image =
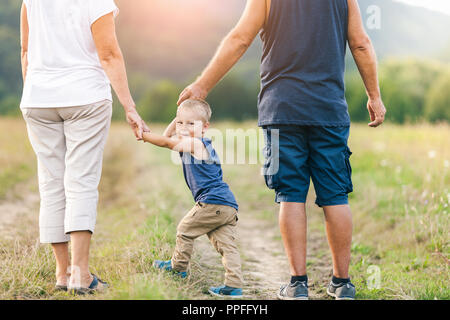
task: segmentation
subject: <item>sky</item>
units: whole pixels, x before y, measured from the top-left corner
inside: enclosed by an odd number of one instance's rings
[[[404,2],[409,4],[414,5],[425,7],[434,10],[442,12],[447,14],[450,15],[450,1],[448,0],[396,0],[399,1]]]

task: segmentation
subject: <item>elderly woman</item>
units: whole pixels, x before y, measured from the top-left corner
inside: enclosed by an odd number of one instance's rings
[[[89,254],[90,242],[96,223],[98,196],[98,186],[101,175],[103,152],[111,121],[112,107],[111,84],[125,110],[127,119],[137,139],[141,141],[143,131],[149,130],[138,114],[129,89],[124,61],[116,37],[114,20],[118,10],[113,0],[23,0],[21,22],[22,65],[24,85],[21,107],[27,126],[29,138],[38,159],[38,172],[41,201],[39,222],[41,243],[51,243],[56,260],[56,288],[81,294],[105,289],[108,285],[89,272]],[[68,244],[71,240],[71,260],[69,256]]]

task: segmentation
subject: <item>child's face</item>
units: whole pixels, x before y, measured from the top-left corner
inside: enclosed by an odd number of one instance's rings
[[[183,108],[179,108],[177,112],[176,127],[176,133],[178,136],[197,137],[202,137],[208,128],[209,123],[205,123],[200,114],[192,109]]]

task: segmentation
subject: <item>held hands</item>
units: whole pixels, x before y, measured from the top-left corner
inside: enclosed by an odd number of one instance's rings
[[[150,130],[143,120],[142,120],[140,116],[135,108],[132,108],[127,111],[126,112],[126,118],[134,133],[136,138],[138,141],[142,141],[143,137],[143,132],[150,132]]]
[[[383,123],[385,119],[386,109],[381,98],[373,99],[368,98],[370,99],[369,100],[367,104],[367,108],[369,112],[370,116],[370,118],[372,122],[368,124],[369,126],[374,128],[379,126]]]
[[[194,83],[185,88],[180,95],[177,104],[179,107],[183,101],[190,99],[196,99],[205,100],[208,94],[208,90],[201,85],[200,83],[196,82],[194,82]]]

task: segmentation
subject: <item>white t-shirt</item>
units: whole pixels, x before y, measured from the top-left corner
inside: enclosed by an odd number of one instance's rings
[[[28,58],[28,66],[21,104],[21,108],[48,108],[81,106],[105,100],[112,100],[110,83],[101,65],[91,31],[91,25],[101,17],[112,12],[117,15],[118,9],[113,0],[23,0],[27,10],[29,29]]]

